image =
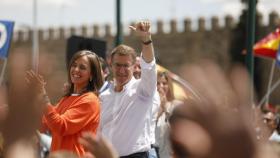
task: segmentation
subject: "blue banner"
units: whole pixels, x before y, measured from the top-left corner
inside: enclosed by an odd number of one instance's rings
[[[280,43],[279,45],[276,58],[276,63],[279,68],[280,66]]]
[[[0,58],[4,59],[8,57],[8,53],[12,37],[14,25],[14,22],[10,21],[4,21],[0,20]]]

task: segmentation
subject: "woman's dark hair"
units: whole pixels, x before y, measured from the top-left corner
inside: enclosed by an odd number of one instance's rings
[[[91,91],[95,93],[96,95],[100,94],[98,92],[99,90],[102,86],[104,81],[102,76],[101,69],[101,65],[99,59],[99,58],[94,52],[87,50],[83,50],[76,52],[72,58],[71,59],[68,68],[68,81],[69,87],[67,91],[65,96],[69,96],[73,93],[74,89],[74,86],[72,82],[71,83],[70,71],[71,67],[75,61],[81,57],[86,56],[88,59],[90,66],[90,72],[92,80],[88,83],[87,87],[83,93]]]

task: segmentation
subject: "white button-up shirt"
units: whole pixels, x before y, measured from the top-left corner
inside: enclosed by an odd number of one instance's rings
[[[109,139],[118,152],[120,156],[124,156],[132,154],[138,152],[148,151],[150,148],[150,128],[152,113],[152,108],[153,102],[156,92],[157,79],[155,59],[150,63],[146,63],[141,57],[140,63],[141,69],[141,79],[137,80],[134,77],[126,84],[121,92],[115,92],[113,83],[107,90],[100,94],[101,104],[101,115],[100,132],[108,139]]]
[[[150,132],[151,144],[155,145],[156,139],[155,132],[156,126],[156,122],[158,114],[158,113],[160,106],[160,97],[158,92],[156,92],[153,100],[152,111],[152,113],[150,125]]]

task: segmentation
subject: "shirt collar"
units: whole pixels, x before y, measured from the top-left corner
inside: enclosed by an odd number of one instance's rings
[[[127,82],[123,87],[122,91],[120,92],[123,92],[131,86],[136,80],[134,76],[131,77],[133,78],[129,79],[131,80]],[[114,79],[114,82],[111,88],[112,91],[115,92],[117,92],[114,90],[115,84],[116,86],[116,82]]]

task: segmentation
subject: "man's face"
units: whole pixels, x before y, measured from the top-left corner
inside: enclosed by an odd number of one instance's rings
[[[133,75],[134,70],[133,66],[133,61],[132,57],[128,55],[124,55],[124,56],[116,54],[116,55],[113,56],[112,61],[112,70],[114,78],[116,82],[117,86],[123,86],[128,82],[129,82]]]
[[[277,127],[275,120],[275,116],[272,112],[268,112],[268,113],[264,115],[264,121],[267,125],[269,128],[274,129]]]

